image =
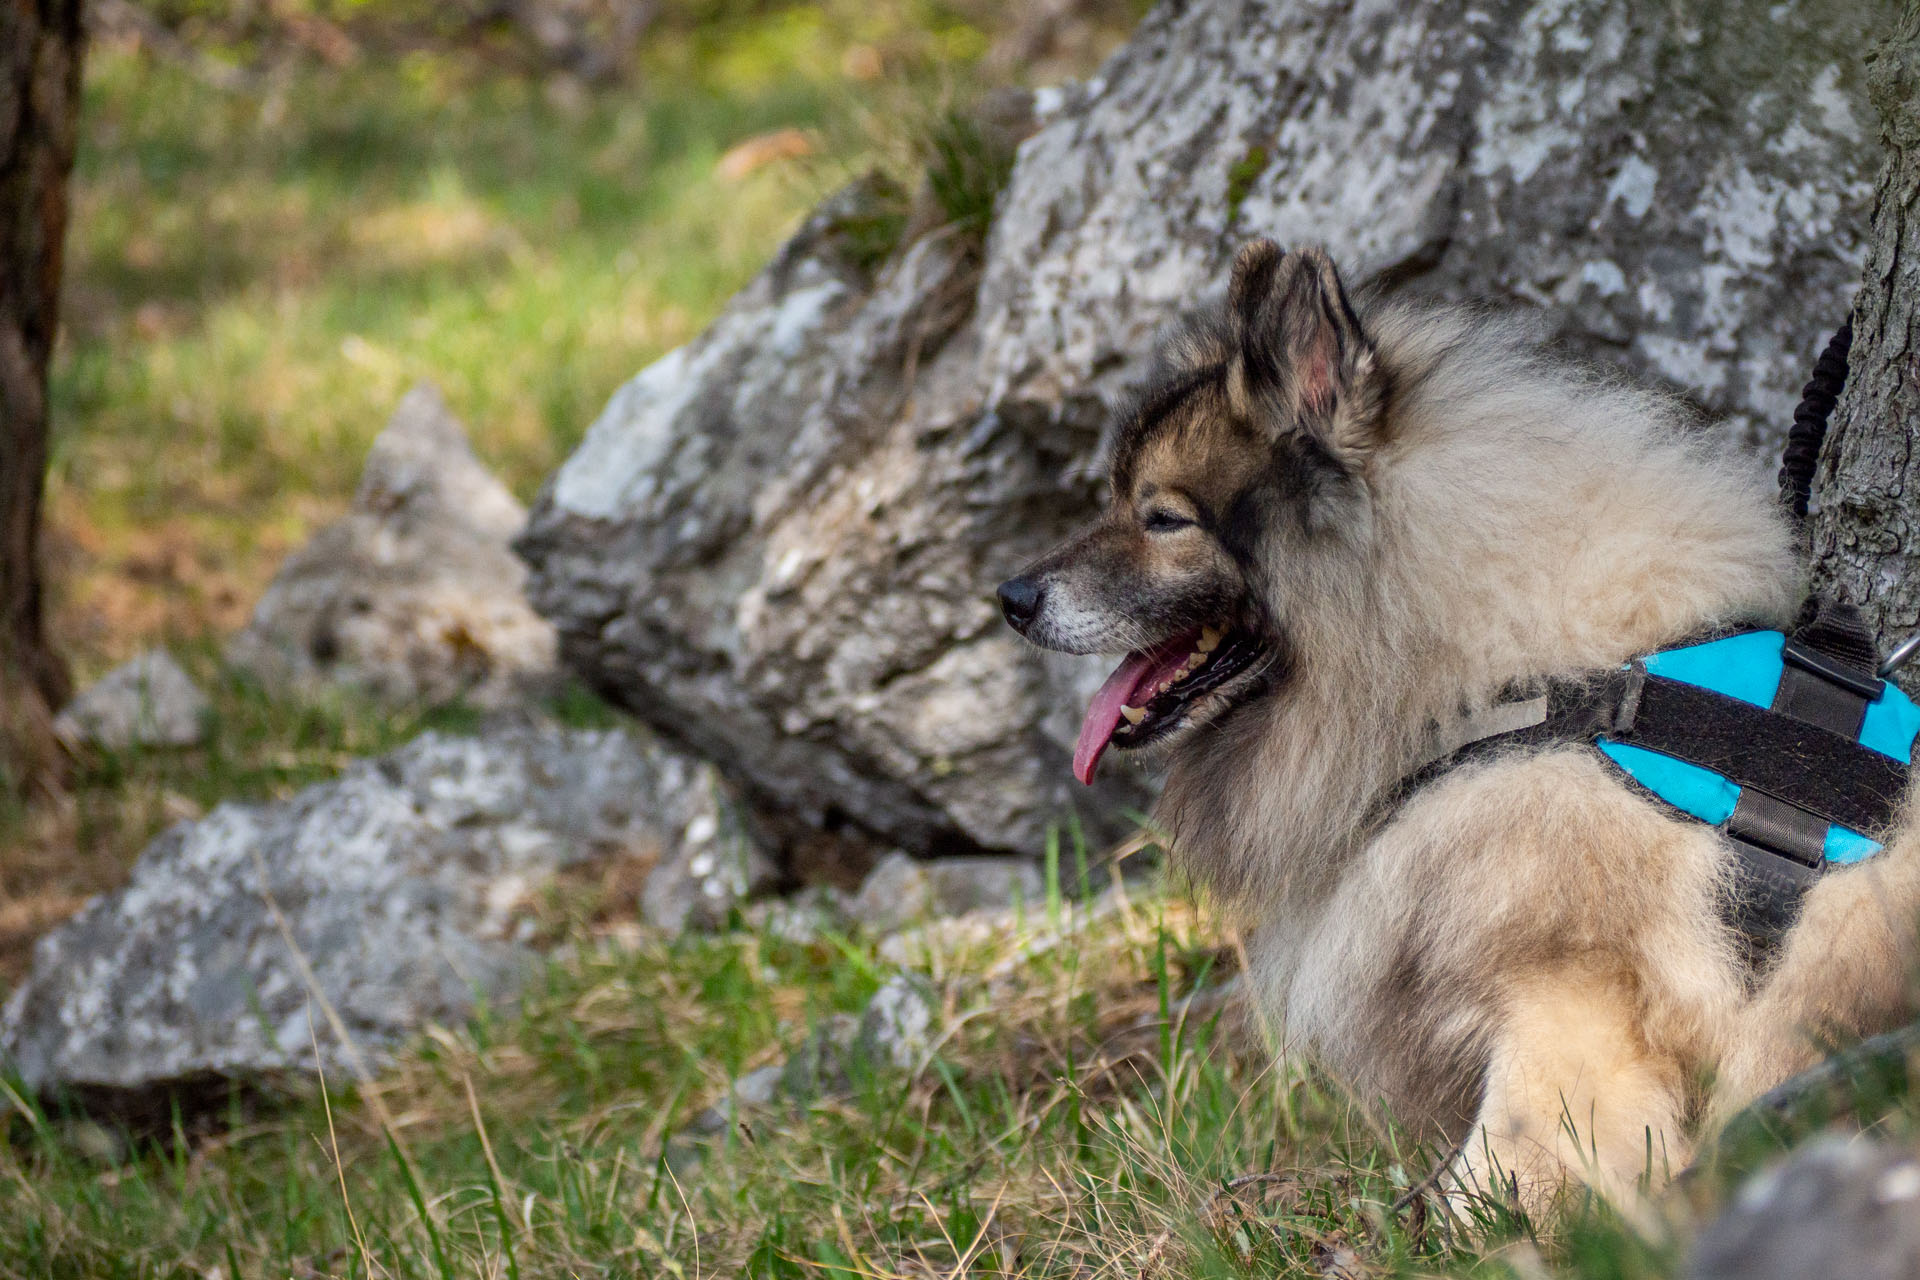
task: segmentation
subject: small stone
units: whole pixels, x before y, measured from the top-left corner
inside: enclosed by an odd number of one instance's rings
[[[675,850],[650,872],[641,894],[642,916],[649,924],[673,935],[689,929],[716,929],[724,926],[732,912],[771,888],[779,876],[774,862],[752,839],[722,780],[711,766],[697,766],[687,797],[695,811],[680,829]]]
[[[1003,857],[955,857],[933,860],[926,869],[931,885],[936,909],[940,914],[956,916],[979,910],[1004,910],[1020,906],[1035,910],[1045,902],[1045,881],[1039,869],[1031,859]]]
[[[921,861],[895,850],[880,861],[868,875],[850,909],[852,918],[875,932],[889,933],[928,917],[960,916],[976,911],[1002,911],[1018,905],[1034,906],[1044,900],[1044,879],[1030,860],[1004,857],[955,857]]]
[[[734,1082],[732,1096],[742,1106],[762,1107],[770,1105],[775,1100],[784,1070],[784,1063],[760,1068],[740,1077]]]
[[[933,903],[933,885],[922,864],[906,853],[896,850],[883,857],[868,874],[850,908],[853,919],[874,932],[891,932],[930,913]]]
[[[702,1111],[688,1127],[696,1133],[717,1134],[736,1122],[742,1110],[767,1108],[779,1095],[786,1064],[774,1064],[745,1074],[733,1081],[728,1096]]]
[[[827,932],[843,930],[851,918],[851,898],[833,886],[815,885],[804,888],[789,898],[768,900],[751,905],[744,914],[748,927],[768,938],[801,946],[813,945]]]
[[[136,747],[187,747],[203,741],[211,702],[173,658],[163,650],[151,650],[118,667],[73,699],[55,720],[55,731],[72,746],[89,744],[110,750],[124,750]]]
[[[844,1093],[849,1087],[848,1058],[860,1029],[860,1020],[843,1013],[834,1013],[816,1026],[800,1049],[790,1056],[782,1068],[779,1091],[802,1105],[822,1096]]]
[[[856,1050],[865,1061],[875,1066],[886,1064],[898,1070],[913,1070],[921,1065],[931,1046],[935,1015],[933,994],[923,978],[903,973],[890,978],[872,997],[862,1017],[856,1042]]]
[[[1901,1280],[1920,1275],[1920,1161],[1913,1153],[1873,1139],[1826,1136],[1748,1180],[1722,1215],[1701,1233],[1685,1273],[1689,1280],[1796,1280],[1816,1276],[1846,1277],[1850,1280]]]

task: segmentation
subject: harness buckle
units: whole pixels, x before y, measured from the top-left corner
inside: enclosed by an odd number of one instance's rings
[[[1867,677],[1864,671],[1795,639],[1788,639],[1783,646],[1782,655],[1783,661],[1870,702],[1877,700],[1884,691],[1883,681],[1877,677]]]

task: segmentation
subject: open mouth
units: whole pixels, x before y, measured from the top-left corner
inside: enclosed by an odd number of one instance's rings
[[[1074,776],[1085,785],[1091,783],[1100,760],[1109,745],[1125,750],[1146,746],[1182,724],[1188,707],[1197,699],[1217,689],[1250,667],[1267,646],[1243,628],[1210,626],[1189,631],[1149,650],[1130,653],[1094,695],[1080,731],[1073,760]]]

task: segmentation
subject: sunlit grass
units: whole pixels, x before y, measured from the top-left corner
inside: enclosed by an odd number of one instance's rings
[[[178,528],[199,561],[180,577],[218,580],[228,587],[226,606],[162,618],[185,630],[232,628],[285,549],[349,496],[367,445],[411,382],[432,378],[470,427],[480,454],[525,498],[572,445],[614,386],[681,340],[756,269],[803,209],[838,176],[832,164],[764,170],[724,185],[710,173],[720,150],[743,134],[819,116],[821,103],[798,94],[666,104],[594,100],[572,115],[546,105],[536,86],[512,82],[460,87],[373,69],[299,86],[299,123],[259,124],[253,105],[194,96],[155,112],[153,80],[171,74],[108,55],[97,59],[88,99],[96,137],[117,138],[119,154],[84,156],[75,221],[70,334],[57,375],[54,532],[90,545],[65,598],[81,616],[63,621],[80,646],[115,658],[153,638],[137,610],[141,584],[121,573],[107,594],[90,596],[87,570],[121,568],[160,527]],[[137,609],[131,619],[114,615],[115,594]]]
[[[1220,992],[1236,966],[1230,930],[1176,895],[1104,883],[1090,895],[1062,891],[1020,913],[943,924],[887,942],[854,932],[800,943],[749,930],[670,940],[607,920],[606,903],[561,896],[539,908],[552,932],[579,939],[510,1009],[429,1033],[374,1082],[291,1080],[292,1099],[236,1098],[210,1115],[150,1118],[134,1129],[41,1107],[17,1107],[0,1147],[0,1275],[709,1276],[1358,1277],[1413,1275],[1652,1277],[1675,1275],[1693,1214],[1724,1197],[1723,1176],[1711,1175],[1632,1222],[1576,1196],[1556,1224],[1533,1224],[1496,1202],[1471,1205],[1455,1220],[1421,1187],[1434,1158],[1310,1071],[1280,1062]],[[905,1067],[871,1055],[841,1058],[825,1086],[736,1110],[732,1124],[702,1119],[742,1074],[800,1054],[836,1018],[854,1017],[904,964],[937,1007],[930,1040]],[[1903,1103],[1883,1127],[1912,1133]]]

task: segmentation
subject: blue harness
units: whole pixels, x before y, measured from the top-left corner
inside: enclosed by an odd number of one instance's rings
[[[1646,673],[1707,690],[1758,708],[1772,709],[1788,666],[1782,655],[1787,636],[1778,631],[1751,631],[1708,642],[1657,652],[1639,660]],[[1667,753],[1597,735],[1599,750],[1648,791],[1680,811],[1717,827],[1726,823],[1738,807],[1742,785],[1714,770]],[[1902,764],[1910,764],[1913,744],[1920,735],[1920,708],[1898,687],[1884,682],[1878,697],[1867,703],[1855,742]],[[1829,822],[1821,840],[1821,855],[1826,864],[1852,864],[1878,853],[1883,846],[1872,836]]]
[[[1615,669],[1547,682],[1544,696],[1510,706],[1528,713],[1533,722],[1475,740],[1418,771],[1397,789],[1392,805],[1469,758],[1514,745],[1589,744],[1646,795],[1685,817],[1712,825],[1726,837],[1738,859],[1722,914],[1758,957],[1796,921],[1804,893],[1829,867],[1857,863],[1879,852],[1905,794],[1914,743],[1920,736],[1920,706],[1878,675],[1879,655],[1863,623],[1853,609],[1817,599],[1810,601],[1795,631],[1748,630],[1661,650]]]

